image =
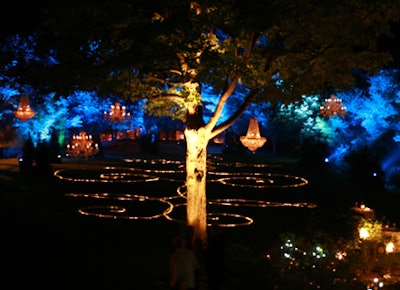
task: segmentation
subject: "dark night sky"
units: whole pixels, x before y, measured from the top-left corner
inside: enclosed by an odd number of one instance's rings
[[[397,25],[393,25],[393,29],[394,38],[391,38],[387,37],[382,40],[381,45],[381,46],[385,48],[390,52],[394,59],[393,63],[393,67],[400,68],[400,23],[395,24]]]
[[[22,30],[29,31],[29,29],[34,27],[34,23],[37,18],[40,5],[33,1],[17,1],[6,2],[2,2],[0,9],[0,30],[1,34]]]

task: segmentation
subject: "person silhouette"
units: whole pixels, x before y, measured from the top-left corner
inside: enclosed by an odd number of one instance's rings
[[[199,263],[195,253],[193,250],[187,248],[187,244],[186,239],[181,237],[177,237],[173,239],[173,251],[170,257],[170,279],[169,283],[170,289],[179,290],[189,290],[196,289],[196,274],[199,268]]]
[[[208,237],[208,241],[207,246],[205,250],[205,257],[206,269],[208,278],[209,290],[218,290],[222,289],[223,282],[225,274],[225,242],[224,237],[219,226],[214,225],[209,228]]]

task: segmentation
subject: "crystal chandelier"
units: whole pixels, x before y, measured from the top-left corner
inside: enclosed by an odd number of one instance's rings
[[[105,110],[104,113],[104,118],[107,119],[108,119],[116,123],[117,122],[121,122],[126,121],[130,119],[130,113],[128,112],[126,112],[126,106],[120,106],[122,105],[118,102],[116,102],[115,105],[111,105],[110,107],[110,111],[108,114]]]
[[[342,105],[342,99],[338,98],[334,95],[330,98],[325,99],[325,101],[324,105],[320,107],[320,113],[323,117],[328,118],[332,116],[337,115],[341,118],[346,112],[346,107]]]
[[[23,121],[27,121],[27,120],[32,118],[35,114],[35,110],[34,112],[30,107],[29,96],[26,94],[22,94],[21,97],[18,109],[14,111],[14,114],[15,116]]]
[[[246,136],[241,136],[240,139],[241,143],[246,147],[253,153],[259,148],[263,146],[267,140],[265,137],[261,137],[259,127],[258,121],[256,118],[252,117],[251,116],[250,120],[247,133]]]
[[[76,157],[83,157],[87,158],[94,155],[99,152],[98,145],[99,144],[93,144],[92,136],[91,135],[87,135],[85,131],[81,131],[79,135],[73,135],[72,141],[71,144],[67,144],[67,148],[66,152],[71,156]]]

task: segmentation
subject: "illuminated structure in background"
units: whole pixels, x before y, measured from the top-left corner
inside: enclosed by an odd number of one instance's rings
[[[126,112],[126,106],[120,106],[122,105],[118,102],[116,102],[115,105],[111,105],[110,107],[110,111],[108,114],[105,110],[104,113],[104,118],[112,121],[115,122],[113,123],[126,121],[130,119],[130,113],[128,112]]]
[[[29,97],[27,94],[22,94],[21,97],[18,109],[14,111],[14,114],[15,116],[23,121],[27,121],[27,120],[32,118],[35,114],[35,111],[32,110],[30,106]]]
[[[99,152],[98,145],[99,144],[93,144],[92,136],[91,135],[87,135],[86,132],[82,131],[79,135],[73,135],[73,139],[71,143],[72,144],[67,144],[67,154],[74,157],[83,157],[87,158],[94,155]]]
[[[263,146],[267,140],[265,137],[261,137],[259,127],[258,121],[256,118],[252,117],[251,116],[250,120],[247,133],[246,136],[241,136],[240,139],[241,143],[246,147],[253,153],[259,148]]]
[[[342,105],[342,99],[338,98],[334,95],[330,98],[325,99],[325,101],[324,105],[320,107],[320,113],[324,118],[328,118],[332,116],[337,115],[341,118],[346,112],[346,107]]]

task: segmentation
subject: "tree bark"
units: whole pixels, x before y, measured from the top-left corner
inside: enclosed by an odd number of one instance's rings
[[[186,178],[187,200],[187,226],[193,227],[194,231],[194,239],[200,242],[204,245],[207,239],[207,211],[206,188],[206,180],[207,170],[206,166],[207,154],[208,137],[204,128],[202,127],[198,129],[185,129],[186,144],[187,148],[186,155]]]

